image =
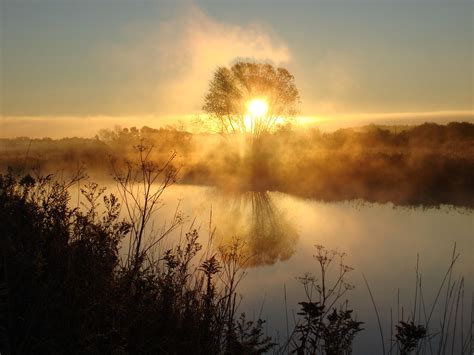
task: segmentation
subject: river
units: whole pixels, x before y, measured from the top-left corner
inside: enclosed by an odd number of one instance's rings
[[[216,227],[214,239],[216,243],[230,241],[233,236],[238,236],[245,240],[252,255],[246,274],[239,286],[238,292],[242,297],[239,309],[251,318],[261,317],[266,320],[266,334],[285,342],[287,335],[287,313],[290,332],[294,324],[294,316],[299,310],[298,302],[306,300],[303,285],[296,279],[308,272],[318,275],[315,245],[321,245],[328,249],[346,253],[344,262],[355,269],[347,274],[346,281],[355,287],[345,295],[358,320],[364,322],[364,330],[355,337],[354,354],[370,354],[381,353],[381,338],[373,305],[362,275],[367,278],[379,313],[387,349],[390,335],[390,317],[407,319],[414,308],[417,258],[422,282],[422,289],[426,312],[430,310],[444,276],[449,267],[454,245],[461,255],[455,265],[452,280],[465,277],[464,320],[465,337],[469,325],[473,284],[472,256],[473,252],[474,220],[472,211],[448,206],[426,209],[421,206],[412,208],[398,207],[391,204],[371,204],[361,201],[339,202],[326,202],[300,198],[277,192],[250,192],[239,195],[222,193],[211,187],[183,185],[174,185],[163,193],[163,206],[155,216],[155,226],[170,220],[178,205],[185,221],[184,230],[191,224],[200,230],[201,242],[206,245],[209,232],[209,223],[212,209],[212,228]],[[438,330],[443,311],[446,290],[443,290],[430,324]],[[170,245],[177,241],[178,232],[165,242]],[[423,324],[424,314],[417,308]],[[328,277],[337,278],[334,270]],[[337,267],[339,261],[334,261],[333,266]],[[115,191],[110,185],[108,191]],[[287,301],[285,307],[285,288]]]

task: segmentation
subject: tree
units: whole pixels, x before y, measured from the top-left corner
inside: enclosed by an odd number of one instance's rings
[[[230,68],[224,67],[218,67],[210,84],[203,108],[210,118],[216,124],[219,131],[224,134],[234,133],[249,133],[253,139],[258,139],[264,134],[272,131],[279,123],[283,123],[297,114],[296,106],[299,101],[299,94],[294,82],[294,77],[284,68],[276,68],[269,64],[246,62],[238,62]]]

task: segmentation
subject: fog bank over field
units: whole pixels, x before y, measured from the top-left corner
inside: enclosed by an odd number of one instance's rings
[[[296,129],[285,126],[273,133],[262,136],[257,143],[249,146],[245,136],[226,136],[208,133],[194,133],[171,127],[160,129],[145,127],[118,128],[98,131],[95,138],[32,139],[27,137],[12,139],[0,139],[0,170],[6,170],[10,167],[19,172],[34,171],[46,174],[60,172],[75,173],[81,166],[96,178],[110,179],[112,157],[117,162],[132,161],[137,158],[137,145],[143,144],[154,149],[150,156],[156,164],[165,164],[173,152],[177,153],[171,164],[179,170],[178,182],[185,184],[212,186],[233,193],[278,191],[303,197],[326,201],[341,201],[361,199],[371,202],[384,203],[391,202],[397,205],[437,207],[444,204],[470,208],[474,208],[474,124],[466,122],[452,122],[446,125],[430,123],[414,126],[370,126],[340,129],[332,132],[324,132],[316,128]]]
[[[190,114],[179,116],[156,116],[152,115],[136,116],[62,116],[58,117],[50,116],[0,116],[0,138],[14,138],[19,137],[42,138],[47,137],[55,139],[70,137],[93,138],[100,129],[113,129],[117,127],[129,127],[133,126],[140,127],[146,126],[151,127],[161,127],[172,126],[190,131],[201,130],[193,122],[203,114]],[[295,126],[301,125],[301,128],[314,127],[326,132],[331,132],[341,128],[357,127],[371,124],[386,125],[417,125],[426,122],[431,122],[439,124],[444,124],[454,121],[458,121],[474,123],[474,111],[441,111],[439,112],[411,112],[364,114],[341,114],[331,117],[315,115],[301,116],[295,119]]]

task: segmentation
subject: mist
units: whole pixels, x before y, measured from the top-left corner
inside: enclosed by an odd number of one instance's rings
[[[72,171],[82,166],[91,174],[105,178],[110,175],[110,160],[112,156],[118,161],[133,160],[136,156],[135,145],[142,144],[153,146],[152,159],[157,162],[166,162],[173,151],[177,153],[172,163],[179,169],[179,183],[214,186],[232,193],[240,193],[250,191],[277,191],[327,201],[340,201],[362,199],[367,201],[407,206],[437,206],[445,204],[472,208],[474,159],[473,142],[474,137],[473,124],[453,122],[446,125],[427,123],[417,126],[371,126],[341,129],[331,132],[323,132],[316,128],[294,128],[283,126],[273,133],[265,135],[259,144],[258,152],[251,150],[244,137],[240,138],[210,133],[194,133],[174,127],[155,129],[144,127],[105,129],[98,132],[95,138],[32,139],[28,138],[4,139],[0,141],[3,154],[0,161],[1,169],[11,167],[25,171],[36,169],[46,173],[61,171]]]
[[[236,1],[184,0],[122,1],[0,0],[0,355],[21,353],[174,354],[357,354],[466,353],[472,345],[472,220],[474,209],[474,123],[472,73],[472,2],[463,0],[447,3],[440,1]]]

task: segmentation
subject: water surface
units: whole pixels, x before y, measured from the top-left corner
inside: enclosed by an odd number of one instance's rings
[[[286,340],[286,325],[284,291],[286,286],[290,330],[294,324],[294,316],[298,311],[298,302],[305,300],[303,288],[296,278],[307,272],[319,273],[314,258],[316,244],[346,253],[345,262],[355,269],[346,278],[356,288],[347,294],[350,306],[355,310],[358,320],[363,321],[365,330],[356,336],[355,354],[381,353],[380,337],[374,312],[367,290],[363,282],[362,273],[368,279],[379,310],[386,339],[390,336],[390,308],[394,318],[403,311],[405,320],[412,309],[415,289],[417,255],[419,255],[419,270],[422,275],[423,293],[426,306],[430,308],[450,262],[453,247],[455,243],[461,256],[455,267],[455,277],[464,276],[466,287],[465,309],[470,309],[473,280],[472,265],[474,220],[472,211],[446,206],[434,209],[396,207],[391,204],[371,204],[360,201],[330,203],[300,198],[280,193],[249,193],[238,195],[221,193],[214,188],[197,186],[175,185],[165,191],[163,198],[164,205],[155,218],[156,225],[170,220],[178,204],[189,225],[192,221],[200,230],[203,244],[207,243],[210,215],[215,229],[215,241],[226,242],[237,236],[245,240],[252,255],[247,273],[239,288],[242,299],[239,310],[253,318],[262,317],[267,321],[266,332],[271,336]],[[437,326],[442,313],[436,308],[432,324]],[[177,234],[167,242],[171,244],[178,239]],[[397,312],[397,294],[400,294],[400,306]]]

